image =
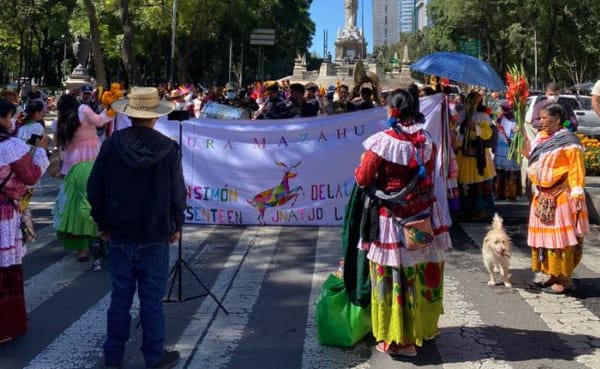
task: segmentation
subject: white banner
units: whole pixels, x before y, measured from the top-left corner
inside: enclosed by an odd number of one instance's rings
[[[181,123],[182,130],[183,168],[188,193],[185,217],[187,223],[238,225],[341,225],[344,210],[354,183],[354,171],[363,152],[362,142],[372,134],[387,128],[386,108],[376,108],[370,110],[339,115],[282,120],[260,120],[252,121],[232,120],[192,119]],[[423,110],[427,117],[427,125],[437,142],[441,133],[441,94],[422,100]],[[179,142],[179,122],[164,119],[157,122],[156,129]],[[436,191],[443,209],[447,208],[443,173],[438,172],[436,183],[443,186]]]
[[[182,122],[183,168],[188,194],[185,216],[188,223],[236,225],[341,225],[344,209],[354,183],[354,172],[363,151],[362,142],[370,135],[388,127],[385,107],[371,110],[340,115],[297,119],[256,121],[195,119]],[[158,120],[156,129],[178,141],[179,133],[179,122]]]

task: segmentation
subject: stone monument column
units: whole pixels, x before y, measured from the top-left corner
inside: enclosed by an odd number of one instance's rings
[[[73,43],[73,53],[77,60],[78,64],[69,76],[69,77],[65,82],[65,87],[72,92],[80,88],[85,85],[89,85],[91,80],[91,76],[89,76],[87,69],[87,65],[89,57],[91,45],[90,40],[80,37]]]
[[[345,16],[346,25],[346,29],[355,29],[357,24],[357,16],[358,4],[358,0],[344,0]]]
[[[364,50],[365,43],[363,34],[357,27],[358,0],[344,0],[344,6],[345,24],[344,28],[338,31],[338,36],[335,43],[336,49],[336,54],[335,58],[337,63],[342,64],[354,64],[356,61],[364,58]]]

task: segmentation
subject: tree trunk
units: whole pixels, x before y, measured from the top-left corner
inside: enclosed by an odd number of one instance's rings
[[[92,0],[83,0],[84,3],[89,22],[90,28],[92,47],[92,51],[95,69],[96,79],[98,86],[106,87],[107,85],[106,72],[103,57],[103,53],[100,41],[100,33],[96,14],[96,10]]]
[[[134,85],[138,84],[138,78],[134,61],[133,52],[133,23],[130,16],[129,7],[129,0],[120,0],[120,9],[123,31],[122,60],[126,72],[127,78],[126,85],[130,84]]]

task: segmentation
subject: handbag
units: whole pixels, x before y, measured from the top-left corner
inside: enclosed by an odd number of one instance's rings
[[[557,206],[556,200],[558,196],[564,189],[560,189],[560,190],[552,192],[540,191],[537,196],[537,206],[534,212],[535,216],[539,218],[542,223],[549,225],[554,225],[555,221],[556,208]]]
[[[54,178],[62,178],[63,176],[61,172],[63,162],[62,161],[59,148],[55,148],[54,150],[50,151],[49,160],[50,163],[47,169],[47,173]]]
[[[431,214],[427,212],[423,212],[403,219],[398,222],[401,228],[400,235],[402,244],[409,250],[418,250],[429,246],[433,243],[434,237]]]
[[[344,280],[337,276],[330,274],[324,283],[321,289],[320,296],[317,302],[316,313],[318,340],[321,345],[341,347],[352,347],[368,334],[371,332],[371,323],[370,306],[364,307],[353,304],[350,300],[344,284]]]

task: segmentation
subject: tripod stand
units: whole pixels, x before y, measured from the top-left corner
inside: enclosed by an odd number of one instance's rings
[[[228,312],[225,308],[222,303],[200,279],[183,258],[183,230],[178,241],[178,253],[177,260],[169,273],[169,279],[171,279],[168,295],[164,302],[171,303],[187,301],[209,295],[226,315]],[[201,286],[205,292],[198,295],[185,298],[182,297],[183,293],[182,276],[184,268],[188,271]],[[180,156],[182,158],[182,125],[183,121],[189,119],[189,111],[173,111],[168,117],[169,120],[174,120],[178,121],[179,127],[179,134]],[[172,299],[171,297],[176,281],[177,283],[177,299]]]

